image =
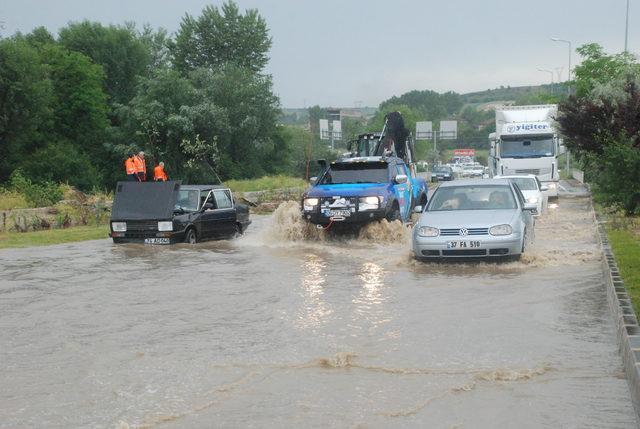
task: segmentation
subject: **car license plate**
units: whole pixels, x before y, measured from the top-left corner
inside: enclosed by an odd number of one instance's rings
[[[145,244],[170,244],[170,239],[168,238],[146,238],[144,241]]]
[[[447,249],[472,249],[478,248],[482,247],[480,241],[450,241],[446,243],[447,245]]]
[[[328,215],[330,217],[348,217],[351,215],[351,211],[347,209],[348,210],[329,210]]]

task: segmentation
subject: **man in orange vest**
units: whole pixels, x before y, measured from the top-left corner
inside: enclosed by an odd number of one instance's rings
[[[137,181],[136,169],[134,159],[134,155],[130,154],[128,158],[125,161],[125,166],[126,176],[128,181]]]
[[[154,181],[167,181],[168,177],[165,171],[164,170],[164,162],[160,162],[154,169]]]
[[[136,171],[136,180],[140,182],[146,181],[146,163],[144,157],[144,152],[140,151],[134,158],[134,162]]]

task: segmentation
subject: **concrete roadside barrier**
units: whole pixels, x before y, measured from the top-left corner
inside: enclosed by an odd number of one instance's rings
[[[616,324],[619,348],[629,386],[631,396],[638,419],[640,420],[640,328],[629,296],[623,282],[605,231],[605,225],[602,219],[597,219],[599,241],[603,254],[603,263],[604,279],[607,289],[608,303]]]

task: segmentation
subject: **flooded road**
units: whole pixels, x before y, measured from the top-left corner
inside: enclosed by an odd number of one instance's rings
[[[564,199],[536,224],[536,244],[518,263],[419,263],[410,258],[408,229],[401,240],[393,240],[391,233],[402,226],[371,227],[360,240],[307,241],[293,209],[284,207],[271,217],[256,217],[247,234],[238,240],[193,246],[157,247],[113,244],[107,240],[37,248],[0,251],[0,427],[96,428],[299,427],[381,428],[386,427],[479,428],[515,427],[616,428],[637,427],[607,305],[593,219],[587,199]]]

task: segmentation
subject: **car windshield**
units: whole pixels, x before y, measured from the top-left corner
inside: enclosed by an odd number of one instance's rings
[[[199,207],[200,197],[200,191],[196,190],[180,189],[179,191],[177,200],[175,206],[175,210],[193,211],[197,211]]]
[[[510,180],[516,184],[522,191],[537,190],[538,190],[536,178],[528,178],[522,177],[524,178],[512,178],[508,179]]]
[[[333,164],[323,177],[320,183],[325,184],[363,183],[386,183],[389,179],[387,168],[387,163],[379,162],[373,163],[341,163]]]
[[[440,173],[448,173],[450,172],[450,168],[448,167],[434,167],[433,170],[433,172]]]
[[[524,138],[520,137],[514,138],[504,138],[501,143],[500,150],[500,156],[507,158],[524,158],[539,157],[554,156],[554,144],[552,138],[540,137],[528,137]]]
[[[426,210],[429,211],[479,210],[488,210],[515,209],[517,205],[510,187],[505,185],[478,185],[476,186],[468,185],[465,186],[440,187],[434,194]]]

